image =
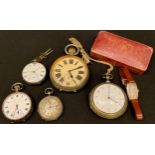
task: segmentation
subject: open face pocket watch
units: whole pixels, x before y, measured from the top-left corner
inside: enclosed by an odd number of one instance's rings
[[[45,78],[47,73],[46,68],[42,63],[39,63],[44,59],[46,59],[48,55],[52,52],[54,51],[52,49],[48,49],[46,52],[42,53],[41,54],[41,55],[25,66],[22,72],[22,77],[25,83],[26,82],[28,84],[32,85],[36,85],[41,83],[43,82]]]
[[[6,98],[2,104],[2,112],[5,117],[13,123],[14,122],[26,121],[26,120],[30,115],[32,112],[32,103],[31,99],[26,93],[22,92],[19,91],[23,89],[23,84],[21,83],[16,83],[12,85],[11,90],[15,92],[13,93],[6,97]]]
[[[70,44],[65,47],[65,52],[67,55],[61,57],[56,60],[52,65],[50,71],[50,78],[53,85],[61,91],[71,92],[75,92],[79,89],[83,87],[87,82],[89,78],[89,72],[88,65],[86,64],[90,63],[89,58],[88,60],[87,55],[83,48],[81,44],[75,45],[75,43],[79,43],[78,42],[75,38],[70,38],[70,40],[73,44]],[[82,58],[81,58],[77,56],[80,53],[82,56]]]
[[[56,96],[50,95],[54,93],[54,92],[53,88],[46,88],[44,92],[44,93],[49,96],[44,97],[39,103],[38,108],[38,112],[41,118],[46,121],[52,121],[56,120],[62,115],[63,111],[63,105],[61,100]]]
[[[111,78],[112,80],[112,75],[108,73],[106,74],[105,74],[103,78],[107,81],[98,85],[94,88],[93,89],[90,93],[89,97],[90,107],[94,113],[103,118],[109,119],[113,119],[117,118],[121,116],[125,113],[126,109],[127,109],[128,101],[127,97],[123,89],[117,85],[110,82]]]

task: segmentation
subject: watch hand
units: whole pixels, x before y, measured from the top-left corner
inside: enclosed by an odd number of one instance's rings
[[[16,105],[16,109],[15,107],[13,118],[15,117],[15,113],[16,113],[18,107],[17,106],[19,105]]]
[[[108,87],[108,98],[110,98],[110,87]]]
[[[115,102],[115,103],[119,103],[112,98],[108,98],[111,100]]]
[[[81,68],[83,68],[83,66],[80,66],[74,69],[68,71],[71,72],[75,70],[77,70]]]
[[[117,101],[110,97],[107,99],[109,99],[116,103],[120,105]]]
[[[73,76],[69,70],[68,72],[72,80],[75,84],[77,84],[75,80],[74,81]]]
[[[17,104],[16,107],[17,111],[18,109],[17,113],[19,114],[19,106]]]

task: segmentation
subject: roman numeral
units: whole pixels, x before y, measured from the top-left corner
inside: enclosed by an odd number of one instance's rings
[[[67,64],[67,61],[66,60],[62,61],[65,63],[63,64]]]
[[[82,78],[83,77],[79,75],[75,77],[77,78],[75,79],[81,80]]]
[[[73,64],[74,60],[72,59],[70,59],[69,62],[71,64]]]
[[[84,71],[80,71],[77,73],[81,74],[84,74]]]
[[[58,78],[62,77],[61,76],[61,73],[57,73],[55,76]]]
[[[64,78],[62,77],[60,80],[61,84],[62,83],[64,82]]]
[[[7,115],[9,112],[10,111],[6,111]]]
[[[60,69],[56,69],[55,72],[60,72],[62,70]]]

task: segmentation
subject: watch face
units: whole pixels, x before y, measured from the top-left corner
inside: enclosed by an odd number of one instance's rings
[[[8,96],[4,101],[2,105],[2,111],[5,117],[10,120],[15,121],[25,120],[30,114],[32,110],[32,103],[30,98],[27,94],[20,92],[15,92],[17,93],[13,93]]]
[[[47,120],[45,121],[50,121],[57,120],[61,115],[63,111],[63,105],[61,101],[58,97],[54,96],[48,96],[44,98],[43,98],[40,102],[38,106],[38,112],[42,119]]]
[[[61,90],[68,91],[75,91],[81,88],[87,83],[89,76],[89,72],[87,64],[80,58],[76,56],[72,56],[68,55],[67,56],[63,56],[57,59],[53,64],[50,71],[50,77],[52,82],[55,87]]]
[[[136,83],[134,83],[130,82],[132,83],[127,83],[127,92],[129,100],[137,100],[138,98],[139,91]]]
[[[40,63],[36,62],[32,62],[25,66],[22,72],[22,76],[24,81],[29,84],[39,84],[45,79],[46,75],[46,69],[44,65]]]
[[[94,88],[90,95],[90,106],[93,111],[98,115],[104,118],[111,119],[117,118],[118,117],[122,115],[126,110],[127,106],[127,98],[124,92],[121,88],[114,84],[108,83],[104,83]]]

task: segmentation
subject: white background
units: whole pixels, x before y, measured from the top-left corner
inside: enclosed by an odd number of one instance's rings
[[[119,154],[117,155],[154,154],[155,152],[154,142],[155,138],[155,125],[0,125],[0,154],[9,155],[27,155],[31,154],[40,155],[46,155],[50,154],[57,155],[99,155],[101,154],[110,155]],[[49,0],[28,0],[24,1],[20,0],[6,0],[4,1],[0,0],[0,29],[4,30],[11,29],[17,30],[21,29],[28,30],[36,30],[40,29],[45,30],[72,30],[76,29],[95,30],[103,29],[108,30],[149,30],[155,28],[155,20],[154,13],[155,8],[154,1],[148,0],[147,1],[133,0],[125,1],[127,0],[88,0],[80,0],[76,1],[70,0],[55,0],[57,1]]]

